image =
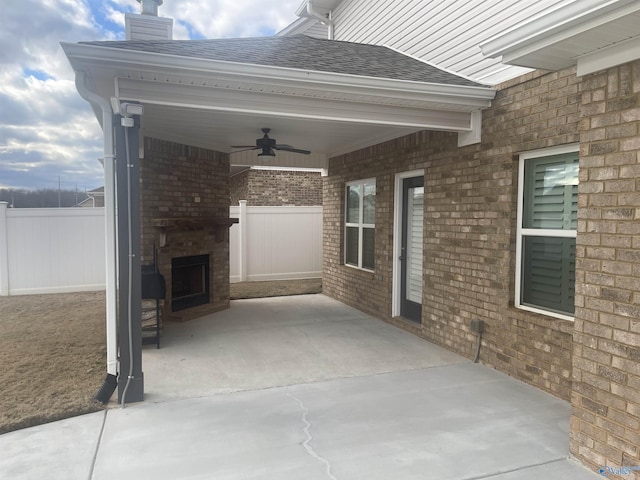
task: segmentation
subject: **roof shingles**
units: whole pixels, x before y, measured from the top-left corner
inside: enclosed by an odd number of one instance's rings
[[[486,87],[486,86],[440,69],[383,46],[379,46],[313,38],[302,35],[287,37],[266,37],[196,40],[142,40],[81,42],[85,44],[169,55],[278,67],[401,80],[451,85]]]

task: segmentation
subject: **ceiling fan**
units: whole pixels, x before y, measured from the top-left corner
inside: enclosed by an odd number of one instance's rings
[[[277,144],[275,139],[269,137],[270,128],[261,128],[264,135],[263,137],[256,139],[255,147],[254,145],[231,146],[231,148],[240,148],[245,149],[239,151],[252,150],[261,150],[263,151],[257,155],[259,156],[275,156],[274,150],[286,151],[295,153],[306,154],[310,154],[311,152],[307,150],[298,149],[286,144]]]

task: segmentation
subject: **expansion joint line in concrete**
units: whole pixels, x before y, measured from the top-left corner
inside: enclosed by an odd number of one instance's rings
[[[463,480],[483,480],[505,475],[508,474],[542,466],[565,461],[569,459],[567,457],[563,457],[539,463],[527,465],[509,470],[502,471],[491,474],[480,476],[468,477]]]
[[[96,446],[91,463],[90,470],[88,476],[88,480],[92,480],[95,466],[99,450],[104,432],[108,411],[108,409],[105,409],[103,419],[97,441]]]
[[[312,426],[307,417],[309,410],[305,406],[301,400],[289,392],[287,392],[287,395],[298,403],[302,411],[302,421],[304,425],[303,430],[306,436],[305,440],[302,444],[305,449],[310,456],[324,464],[326,469],[327,476],[332,480],[339,480],[331,473],[331,465],[329,461],[317,454],[310,444],[313,438],[312,434],[309,432]]]

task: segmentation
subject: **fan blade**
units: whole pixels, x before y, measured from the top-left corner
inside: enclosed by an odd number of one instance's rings
[[[290,152],[304,154],[310,154],[311,152],[307,150],[305,150],[293,148],[286,147],[282,145],[279,145],[271,147],[277,150],[287,151]]]
[[[239,150],[235,150],[232,152],[230,153],[240,153],[245,151],[249,151],[258,150],[261,148],[251,147],[253,148],[247,148]]]
[[[260,148],[253,145],[244,145],[242,146],[230,146],[230,148],[238,148],[255,149]]]
[[[293,146],[286,144],[276,144],[275,147],[280,149],[289,148],[294,148]]]

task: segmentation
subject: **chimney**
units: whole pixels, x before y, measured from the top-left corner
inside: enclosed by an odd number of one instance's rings
[[[173,19],[170,18],[158,17],[158,6],[162,5],[163,0],[137,0],[141,5],[141,14],[125,14],[125,24],[126,40],[172,40],[172,35]]]
[[[163,0],[138,0],[139,3],[141,3],[142,10],[141,14],[146,15],[150,15],[157,16],[158,12],[158,6],[162,5]]]

